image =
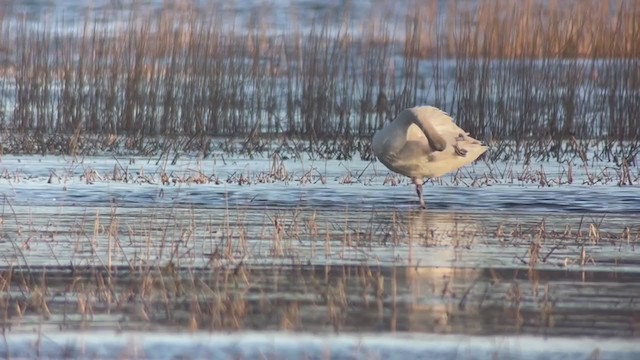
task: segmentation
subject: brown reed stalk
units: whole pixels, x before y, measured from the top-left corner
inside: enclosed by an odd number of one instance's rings
[[[515,147],[501,147],[493,156],[508,156],[528,152],[527,158],[552,155],[560,158],[564,142],[569,138],[617,141],[621,150],[607,147],[611,155],[640,141],[640,100],[636,95],[640,87],[640,3],[633,1],[559,0],[490,0],[467,5],[450,2],[445,8],[432,0],[416,5],[402,18],[389,18],[385,11],[374,11],[361,23],[346,10],[340,22],[321,17],[305,28],[295,18],[287,28],[269,26],[270,9],[266,8],[251,26],[242,27],[237,18],[221,13],[216,7],[171,9],[149,17],[143,9],[133,9],[120,27],[107,27],[89,17],[79,20],[71,30],[64,32],[58,19],[38,24],[5,16],[0,18],[0,49],[8,49],[5,56],[0,50],[0,89],[8,104],[0,109],[0,128],[14,133],[6,147],[13,152],[62,152],[80,155],[96,146],[112,146],[119,136],[123,147],[141,152],[165,152],[167,145],[153,139],[162,135],[179,150],[195,147],[208,154],[211,136],[247,137],[245,151],[252,153],[263,148],[258,139],[284,133],[312,141],[308,149],[324,157],[348,158],[357,150],[356,140],[368,137],[405,107],[432,103],[452,113],[463,128],[484,140],[515,141]],[[87,140],[91,137],[101,138],[100,145]],[[174,140],[182,135],[187,141]]]

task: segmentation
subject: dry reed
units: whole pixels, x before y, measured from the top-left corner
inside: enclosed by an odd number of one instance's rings
[[[633,162],[639,150],[640,76],[640,7],[636,1],[525,1],[496,0],[443,6],[434,0],[417,4],[404,18],[389,18],[374,12],[364,22],[351,17],[347,8],[339,22],[321,18],[304,28],[292,18],[289,27],[268,28],[269,10],[261,8],[261,20],[247,27],[233,25],[240,21],[214,7],[167,9],[150,16],[142,9],[135,9],[117,26],[108,26],[88,16],[70,29],[58,19],[38,24],[6,16],[0,18],[0,48],[8,49],[0,80],[4,103],[0,110],[0,128],[4,152],[76,154],[119,147],[145,153],[192,149],[209,152],[213,136],[245,138],[244,152],[260,151],[266,145],[260,138],[284,135],[309,139],[307,151],[327,157],[348,158],[358,151],[363,158],[370,157],[366,137],[405,107],[429,103],[450,111],[464,128],[495,146],[494,159],[517,155],[559,158],[564,151],[577,152],[565,144],[570,139],[605,141],[604,153]]]

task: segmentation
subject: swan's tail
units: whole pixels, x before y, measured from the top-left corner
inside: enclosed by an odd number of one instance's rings
[[[455,143],[452,144],[456,155],[468,158],[468,162],[472,162],[480,156],[487,150],[487,146],[483,145],[480,141],[472,137],[467,133],[460,133],[455,139]]]

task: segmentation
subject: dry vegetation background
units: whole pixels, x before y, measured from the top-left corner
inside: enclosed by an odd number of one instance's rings
[[[128,17],[107,23],[89,15],[70,30],[60,18],[35,23],[6,14],[0,18],[0,100],[0,129],[4,153],[86,153],[91,151],[125,149],[146,153],[172,150],[211,150],[213,137],[241,138],[258,147],[266,139],[298,138],[314,143],[333,143],[326,156],[370,156],[367,137],[405,107],[431,103],[452,113],[461,127],[495,146],[491,155],[498,159],[524,152],[559,158],[566,152],[582,152],[595,145],[595,151],[634,160],[640,144],[640,1],[624,0],[546,0],[499,0],[440,3],[434,0],[421,2],[407,10],[405,18],[389,18],[383,5],[360,20],[344,8],[342,19],[319,16],[309,24],[289,14],[285,26],[271,26],[276,15],[270,8],[256,9],[246,24],[213,6],[202,8],[169,8],[151,13],[134,7]]]

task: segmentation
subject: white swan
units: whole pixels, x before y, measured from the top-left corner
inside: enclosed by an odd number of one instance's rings
[[[397,173],[410,177],[415,185],[421,208],[425,208],[422,192],[423,179],[441,176],[472,162],[486,151],[486,147],[455,124],[450,116],[439,109],[431,106],[422,106],[403,110],[394,120],[375,133],[372,142],[372,149],[377,158],[388,168]]]

